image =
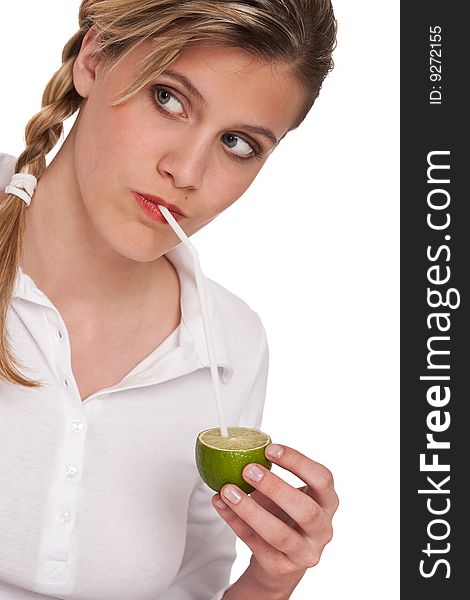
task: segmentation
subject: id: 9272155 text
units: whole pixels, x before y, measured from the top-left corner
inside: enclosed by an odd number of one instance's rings
[[[429,27],[429,79],[431,83],[431,88],[429,94],[429,104],[434,105],[440,105],[442,102],[443,93],[442,88],[442,30],[441,26],[437,25]]]

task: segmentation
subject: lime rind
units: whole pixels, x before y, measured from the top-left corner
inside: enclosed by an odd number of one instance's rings
[[[251,451],[263,448],[270,443],[270,437],[263,432],[255,428],[237,427],[228,427],[229,438],[223,437],[222,438],[219,427],[206,430],[200,433],[198,437],[200,443],[209,448],[220,451],[241,452],[251,450]]]

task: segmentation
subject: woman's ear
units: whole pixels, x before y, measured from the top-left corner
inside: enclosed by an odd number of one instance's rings
[[[92,87],[95,81],[98,70],[103,60],[103,55],[99,53],[93,56],[98,47],[97,34],[93,26],[87,32],[82,42],[81,48],[73,66],[73,79],[75,88],[79,95],[86,99],[89,95]]]

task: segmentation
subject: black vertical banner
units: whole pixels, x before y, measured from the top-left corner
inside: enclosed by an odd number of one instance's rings
[[[468,23],[461,12],[463,5],[453,2],[426,0],[421,2],[401,2],[401,371],[401,599],[453,599],[469,597],[470,565],[470,423],[468,407],[470,403],[470,287],[470,165],[469,138],[470,106],[465,94],[470,76],[467,47]]]

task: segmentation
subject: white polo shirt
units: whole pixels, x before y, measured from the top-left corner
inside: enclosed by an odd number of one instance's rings
[[[207,352],[191,255],[181,244],[166,255],[178,271],[181,287],[181,321],[176,330],[117,384],[97,391],[82,402],[71,367],[71,352],[67,328],[58,310],[28,275],[19,270],[7,320],[12,346],[26,376],[44,382],[43,388],[29,389],[0,381],[0,600],[66,599],[81,600],[219,600],[227,588],[235,551],[235,535],[211,506],[212,491],[200,480],[194,461],[194,442],[199,431],[218,425]],[[208,278],[208,303],[214,334],[227,424],[260,427],[265,395],[269,354],[264,329],[258,316],[245,302]],[[0,190],[4,190],[13,173],[15,158],[0,154]]]

